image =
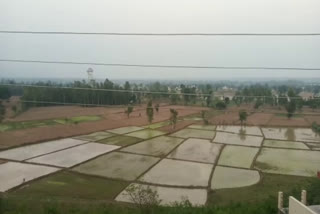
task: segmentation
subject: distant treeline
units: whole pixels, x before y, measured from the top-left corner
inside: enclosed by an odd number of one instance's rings
[[[33,106],[39,106],[54,105],[54,102],[70,104],[71,103],[79,104],[83,104],[83,106],[99,105],[125,105],[130,104],[141,103],[142,96],[144,96],[142,93],[136,92],[135,93],[131,92],[131,87],[128,81],[123,87],[115,84],[107,79],[103,82],[99,83],[94,82],[90,83],[90,84],[84,81],[76,81],[72,83],[65,85],[58,85],[50,82],[44,83],[40,82],[33,85],[38,86],[49,86],[47,87],[24,87],[23,92],[22,100],[27,102],[23,104],[28,107]],[[108,91],[102,89],[119,90],[129,91],[128,92]],[[62,88],[60,87],[71,87],[69,88]],[[73,88],[79,88],[77,89],[71,89]]]

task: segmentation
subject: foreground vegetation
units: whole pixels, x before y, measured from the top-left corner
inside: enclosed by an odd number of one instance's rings
[[[136,214],[152,213],[157,214],[189,214],[193,213],[236,214],[269,214],[276,213],[277,199],[277,191],[283,191],[285,195],[285,203],[287,203],[287,196],[292,195],[299,199],[301,189],[306,189],[308,192],[308,200],[309,204],[320,204],[320,180],[315,178],[267,174],[263,174],[262,182],[249,187],[211,191],[209,195],[207,207],[193,207],[186,201],[171,208],[154,206],[148,209],[130,204],[117,203],[113,200],[119,192],[123,190],[129,183],[116,181],[74,173],[66,172],[61,172],[34,182],[24,188],[19,189],[3,196],[0,203],[0,214],[86,214],[127,214],[131,213]]]
[[[18,198],[2,199],[1,202],[0,213],[3,214],[71,214],[142,214],[146,213],[161,214],[201,214],[205,213],[224,214],[269,214],[276,213],[276,206],[273,200],[268,200],[262,203],[252,204],[231,204],[227,206],[211,206],[196,208],[198,207],[193,207],[188,203],[180,204],[173,207],[154,207],[148,212],[140,210],[134,206],[119,204],[105,202],[85,201],[41,201],[30,199],[24,199]]]

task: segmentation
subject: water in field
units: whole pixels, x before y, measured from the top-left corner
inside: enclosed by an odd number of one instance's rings
[[[319,142],[320,144],[320,138],[319,134],[315,133],[312,129],[308,128],[262,128],[265,138],[270,139],[274,139],[292,141],[312,142]]]
[[[262,137],[256,136],[247,135],[235,134],[223,132],[217,132],[216,136],[213,141],[219,143],[235,145],[250,146],[260,147],[262,143],[263,139]]]
[[[142,130],[134,132],[132,132],[125,135],[139,138],[143,139],[147,139],[159,136],[166,134],[166,133],[161,131],[149,129],[144,129],[146,130]]]
[[[131,132],[138,131],[143,129],[145,128],[134,126],[130,126],[128,127],[124,127],[108,130],[106,131],[117,134],[126,134]]]
[[[159,158],[124,153],[118,152],[112,152],[114,153],[107,154],[83,164],[76,167],[73,170],[87,174],[97,175],[110,178],[115,178],[130,181],[134,180],[138,177],[159,160]]]
[[[143,176],[140,180],[150,183],[177,186],[182,186],[189,187],[187,186],[207,187],[209,179],[212,168],[212,164],[197,163],[184,161],[172,160],[168,159],[164,159],[155,166],[145,174]]]
[[[188,126],[188,128],[199,129],[208,130],[211,131],[209,130],[214,131],[216,128],[216,126],[212,125],[199,125],[196,124]]]
[[[124,151],[134,153],[149,155],[156,156],[164,156],[171,152],[174,148],[180,144],[183,140],[182,138],[171,137],[165,136],[162,136],[147,140],[140,143],[127,147],[121,150]]]
[[[259,148],[248,147],[238,146],[228,145],[226,146],[225,146],[220,156],[219,160],[218,165],[222,165],[234,167],[249,168],[250,168],[253,162],[253,161],[259,150]]]
[[[240,134],[251,135],[255,135],[262,136],[262,135],[261,131],[259,127],[251,126],[218,126],[217,129],[217,131],[231,132],[231,133]]]
[[[275,147],[282,148],[299,149],[310,149],[305,144],[301,142],[289,141],[271,140],[264,140],[263,145],[265,147]]]
[[[97,141],[108,138],[114,136],[114,134],[106,132],[96,132],[88,135],[84,135],[76,137],[74,138],[77,139],[89,141]]]
[[[98,141],[100,143],[108,144],[110,145],[125,146],[133,144],[138,142],[142,140],[143,139],[132,137],[120,135],[118,135],[109,138]]]
[[[211,184],[211,189],[217,189],[232,188],[236,188],[254,185],[255,184],[259,182],[260,178],[259,172],[255,170],[251,170],[235,168],[217,166],[214,171]]]
[[[167,157],[172,158],[184,160],[195,161],[207,163],[215,163],[216,160],[219,154],[222,147],[222,145],[220,144],[215,144],[210,142],[209,140],[199,139],[190,138],[184,142]]]
[[[183,129],[179,131],[172,134],[171,136],[173,136],[183,138],[200,138],[212,140],[213,139],[215,135],[215,131],[211,131],[195,129],[186,128],[188,129]]]
[[[299,150],[287,149],[263,148],[255,163],[255,167],[265,172],[271,173],[292,175],[303,176],[316,176],[317,171],[319,170],[320,162],[320,152],[318,151]]]

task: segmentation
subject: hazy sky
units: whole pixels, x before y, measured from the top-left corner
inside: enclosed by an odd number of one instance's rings
[[[243,32],[262,33],[320,33],[320,0],[171,0],[14,0],[0,0],[0,30],[58,31],[101,32],[126,32],[183,33],[199,32],[206,33],[239,33]],[[320,67],[320,37],[170,37],[96,36],[58,35],[26,35],[0,34],[0,58],[34,60],[78,61],[112,63],[190,65],[217,66],[257,66],[280,67]],[[175,69],[131,68],[92,66],[95,78],[176,79],[208,79],[238,77],[293,77],[320,78],[320,71],[260,71]],[[39,77],[86,78],[86,71],[89,66],[9,63],[0,62],[0,77]]]

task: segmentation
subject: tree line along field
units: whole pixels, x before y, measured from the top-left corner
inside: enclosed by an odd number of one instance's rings
[[[107,79],[104,81],[96,82],[76,81],[68,83],[60,84],[52,82],[38,82],[23,86],[15,85],[15,81],[1,81],[4,83],[14,84],[10,86],[0,86],[0,99],[7,99],[11,96],[21,96],[21,106],[14,107],[16,111],[24,110],[30,107],[41,106],[54,106],[56,103],[69,105],[73,103],[85,106],[114,105],[124,105],[145,103],[149,100],[166,102],[172,104],[197,105],[208,107],[213,107],[217,109],[222,110],[228,107],[237,106],[244,104],[253,104],[254,109],[258,109],[265,106],[270,106],[282,108],[286,111],[288,117],[294,116],[294,113],[301,110],[305,105],[314,110],[320,107],[319,99],[316,99],[319,92],[319,87],[306,84],[290,84],[286,85],[258,84],[248,84],[234,83],[233,87],[231,85],[225,89],[224,83],[206,84],[195,84],[189,85],[168,83],[166,84],[157,82],[153,83],[139,84],[131,84],[127,81],[123,85],[115,83]],[[313,91],[314,97],[300,97],[299,94],[303,90]],[[231,91],[232,95],[224,92],[224,89],[226,92]]]

